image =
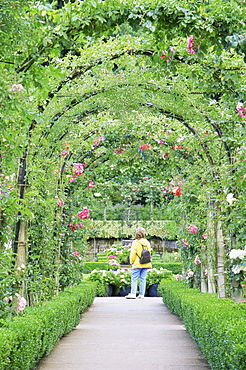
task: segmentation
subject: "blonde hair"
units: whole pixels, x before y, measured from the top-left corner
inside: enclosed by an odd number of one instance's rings
[[[146,233],[145,229],[142,227],[138,227],[136,230],[136,238],[144,238]]]

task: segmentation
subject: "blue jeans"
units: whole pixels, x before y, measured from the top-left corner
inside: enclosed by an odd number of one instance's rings
[[[145,294],[146,284],[146,280],[148,269],[149,268],[134,268],[133,270],[132,268],[131,285],[131,294],[136,294],[137,289],[138,279],[140,276],[140,285],[139,294],[144,296]]]

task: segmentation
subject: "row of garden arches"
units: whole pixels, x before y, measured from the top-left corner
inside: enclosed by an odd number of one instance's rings
[[[166,193],[174,192],[173,202],[166,201],[179,225],[178,239],[185,240],[190,237],[189,224],[199,224],[199,233],[185,245],[186,269],[190,269],[195,255],[201,252],[204,264],[203,269],[208,269],[209,291],[214,293],[218,284],[219,296],[226,297],[225,257],[228,250],[234,246],[236,238],[243,244],[243,234],[241,213],[244,206],[243,196],[244,192],[243,161],[244,122],[235,111],[236,103],[244,97],[239,88],[245,66],[242,52],[231,52],[229,43],[224,46],[220,42],[215,52],[214,40],[229,37],[220,18],[220,26],[211,21],[212,33],[207,26],[209,14],[205,4],[206,18],[202,17],[200,8],[185,1],[186,13],[179,9],[177,4],[161,6],[156,2],[145,1],[138,9],[131,1],[124,5],[118,1],[107,6],[98,0],[95,10],[85,2],[69,3],[57,13],[50,8],[45,9],[48,19],[56,20],[56,30],[43,38],[36,48],[35,56],[31,55],[12,72],[25,88],[11,92],[11,115],[10,132],[17,116],[20,123],[17,129],[21,134],[15,149],[9,158],[15,169],[10,170],[18,184],[14,192],[6,197],[6,210],[13,202],[12,215],[4,214],[1,223],[4,231],[10,217],[15,221],[10,228],[15,242],[16,268],[29,265],[29,270],[25,271],[16,284],[23,295],[27,287],[24,278],[29,277],[33,292],[43,278],[49,285],[52,279],[51,290],[59,291],[61,279],[69,272],[72,279],[65,284],[73,283],[79,277],[79,268],[75,274],[68,257],[75,248],[84,251],[90,227],[88,213],[82,217],[85,227],[79,227],[78,212],[87,208],[97,190],[110,188],[110,183],[124,189],[124,183],[132,183],[134,188],[145,177],[162,182]],[[66,42],[74,47],[62,58],[58,51]],[[193,54],[187,48],[187,39],[191,36],[194,32]],[[202,236],[207,233],[206,251],[200,251]],[[70,22],[71,8],[74,16],[74,25],[60,22],[68,16]],[[7,159],[7,155],[1,159],[4,175]],[[188,23],[188,13],[196,15],[193,21]],[[82,10],[89,14],[79,22]],[[240,32],[239,20],[232,32]],[[2,231],[2,244],[9,235]],[[228,194],[238,201],[228,203]],[[88,189],[88,181],[95,186]],[[232,14],[231,25],[235,21]],[[207,39],[201,37],[205,32]]]

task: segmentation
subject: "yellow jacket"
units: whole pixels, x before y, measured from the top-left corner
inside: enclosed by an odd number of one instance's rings
[[[130,264],[131,264],[133,269],[136,268],[152,268],[152,266],[151,262],[144,264],[140,264],[139,261],[141,256],[142,250],[142,246],[143,246],[149,250],[151,253],[151,248],[150,244],[148,240],[144,238],[139,239],[135,240],[134,240],[131,247],[130,258]]]

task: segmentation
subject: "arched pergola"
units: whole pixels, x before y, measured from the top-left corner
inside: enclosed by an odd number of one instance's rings
[[[231,212],[225,222],[230,222],[234,215],[226,202],[226,195],[232,192],[242,205],[243,183],[240,179],[244,132],[244,122],[235,111],[236,103],[244,98],[239,88],[245,68],[243,57],[244,51],[240,37],[235,49],[231,50],[231,32],[242,32],[243,13],[240,9],[236,24],[234,9],[230,18],[222,18],[211,3],[209,13],[208,4],[191,4],[185,1],[183,9],[173,2],[161,6],[158,1],[126,2],[109,2],[97,1],[94,8],[87,2],[69,2],[59,10],[45,9],[47,20],[40,41],[30,47],[33,51],[15,67],[15,78],[21,78],[23,85],[27,85],[15,113],[21,122],[18,126],[24,143],[18,142],[15,153],[22,151],[18,167],[18,175],[15,238],[16,267],[26,264],[33,247],[28,248],[28,232],[31,247],[46,239],[37,230],[40,225],[46,234],[49,256],[42,250],[43,259],[38,259],[41,265],[47,256],[55,267],[48,272],[55,275],[57,290],[59,285],[62,239],[60,235],[64,220],[62,207],[57,207],[55,199],[72,199],[77,190],[76,185],[84,187],[81,193],[86,191],[86,181],[70,182],[72,169],[75,163],[87,163],[83,174],[101,178],[104,173],[109,181],[120,174],[123,167],[126,175],[140,176],[143,170],[154,178],[166,180],[181,173],[184,179],[195,184],[200,193],[201,203],[207,207],[206,225],[208,237],[208,249],[204,259],[209,271],[209,292],[215,292],[214,270],[213,261],[217,263],[218,284],[220,297],[226,297],[224,266],[225,245],[232,245],[223,238],[228,227],[223,221],[224,213]],[[145,149],[139,148],[145,144],[150,144],[147,160],[144,160]],[[220,5],[229,15],[231,8],[222,1]],[[187,50],[187,39],[193,34],[190,45]],[[6,165],[4,156],[2,160],[3,174]],[[20,94],[14,93],[14,99],[18,101]],[[123,153],[116,153],[117,148],[124,149]],[[53,21],[56,26],[51,30],[50,26]],[[11,163],[18,163],[11,157]],[[6,221],[2,219],[2,227]]]

